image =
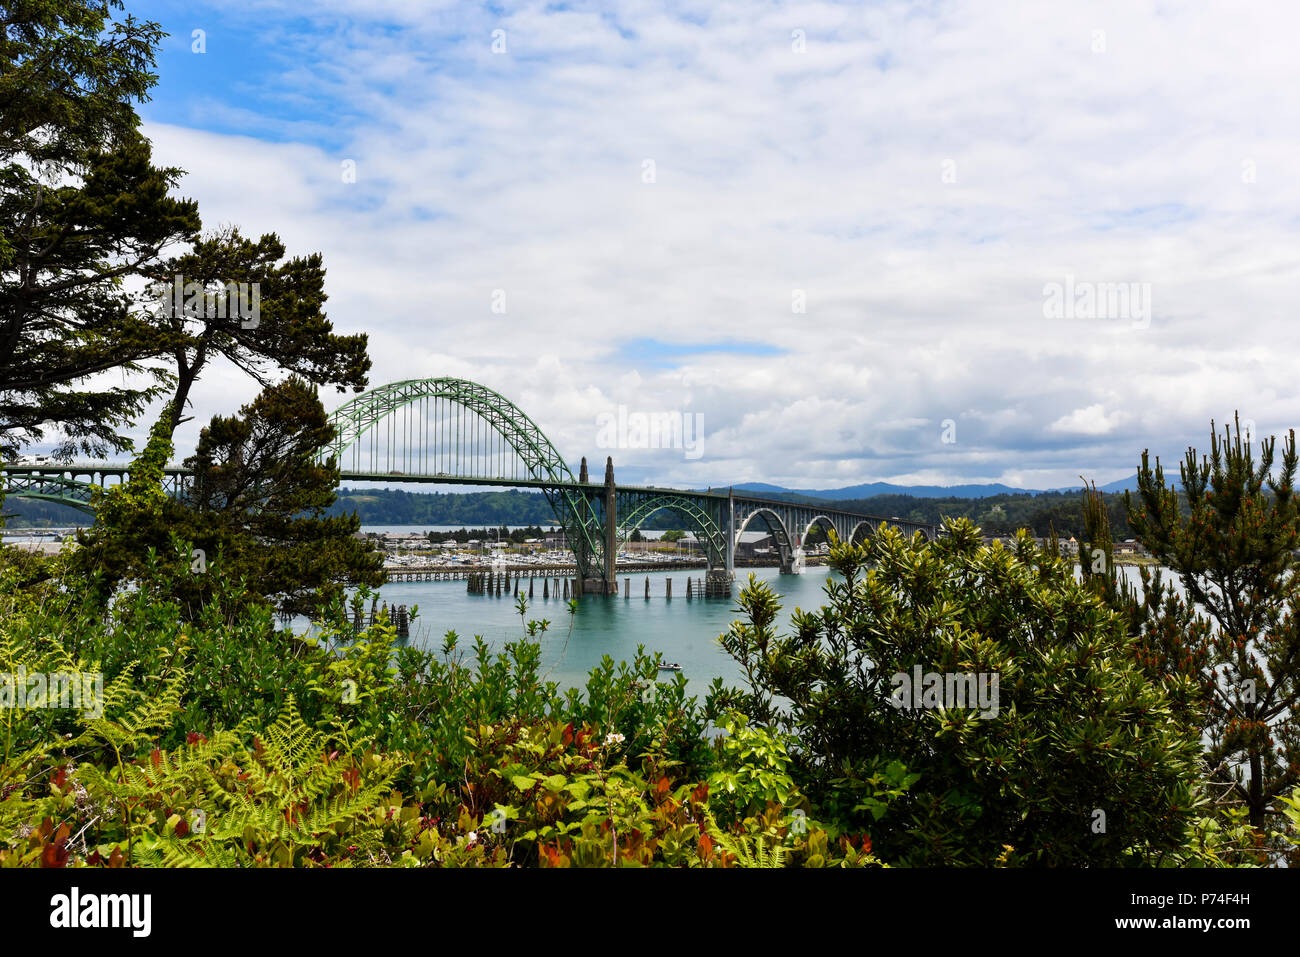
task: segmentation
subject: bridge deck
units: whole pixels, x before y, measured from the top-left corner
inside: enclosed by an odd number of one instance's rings
[[[476,476],[429,475],[394,472],[384,473],[343,471],[341,481],[385,483],[444,484],[504,488],[565,489],[594,495],[604,490],[604,483]],[[734,502],[740,507],[798,508],[810,510],[830,516],[837,515],[889,523],[904,528],[930,528],[932,524],[888,517],[852,509],[838,508],[824,501],[774,498],[734,492]],[[3,465],[0,474],[75,478],[81,474],[93,480],[111,476],[121,478],[127,474],[129,465],[115,463],[71,463],[65,466]],[[711,489],[703,491],[651,486],[637,486],[618,483],[615,489],[620,493],[680,496],[721,504],[729,500],[729,491]],[[163,469],[166,476],[187,477],[191,471],[173,464]]]

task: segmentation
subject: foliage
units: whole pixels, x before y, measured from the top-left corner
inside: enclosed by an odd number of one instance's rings
[[[1260,835],[1286,826],[1278,801],[1300,781],[1300,627],[1296,617],[1300,590],[1296,552],[1300,544],[1300,509],[1293,491],[1297,462],[1294,430],[1288,436],[1275,472],[1275,439],[1261,441],[1258,462],[1238,423],[1220,436],[1212,425],[1210,455],[1200,457],[1190,448],[1180,466],[1182,495],[1167,482],[1158,457],[1153,471],[1144,451],[1137,496],[1126,496],[1133,531],[1150,552],[1179,578],[1186,600],[1143,578],[1147,600],[1133,620],[1141,629],[1141,657],[1152,674],[1182,677],[1192,688],[1186,706],[1190,721],[1208,740],[1204,760],[1221,803],[1245,807],[1249,823]],[[1275,849],[1286,846],[1270,838]]]
[[[150,71],[162,32],[156,23],[111,16],[121,2],[6,3],[0,35],[0,384],[0,458],[10,458],[26,442],[45,440],[52,420],[64,434],[56,454],[70,457],[76,450],[92,455],[130,448],[124,428],[164,386],[165,371],[145,361],[167,352],[167,345],[139,307],[139,296],[128,291],[127,279],[143,276],[171,244],[189,240],[201,228],[195,202],[169,196],[182,171],[153,166],[149,142],[139,133],[134,103],[145,99],[156,78]],[[122,369],[153,377],[152,385],[78,387],[82,380],[105,369]]]
[[[680,675],[658,683],[658,662],[639,649],[631,662],[604,661],[581,688],[563,692],[540,673],[540,648],[520,641],[493,655],[480,638],[467,660],[450,632],[438,652],[398,646],[388,620],[353,636],[342,604],[332,605],[309,640],[275,629],[269,609],[246,601],[218,567],[211,570],[215,591],[196,618],[188,618],[174,589],[186,554],[150,556],[136,588],[104,609],[55,587],[14,589],[9,575],[28,571],[9,550],[0,549],[0,586],[8,613],[0,621],[0,670],[87,670],[105,675],[104,709],[100,717],[59,709],[6,709],[5,749],[0,764],[0,863],[9,866],[741,866],[778,863],[830,866],[879,866],[866,835],[841,833],[818,824],[785,770],[790,763],[783,740],[737,720],[716,749],[706,742],[703,720]],[[521,616],[535,634],[548,623],[527,620],[527,602],[521,599]],[[729,793],[710,808],[711,780]]]
[[[290,259],[275,233],[251,242],[230,227],[203,237],[196,203],[170,195],[184,171],[155,167],[135,109],[155,83],[155,50],[164,35],[157,23],[111,17],[122,3],[58,2],[6,3],[0,33],[0,384],[0,458],[9,459],[25,444],[47,440],[52,424],[63,434],[55,455],[67,459],[79,451],[93,458],[132,447],[123,433],[149,402],[173,386],[168,435],[182,420],[192,388],[207,363],[220,355],[268,387],[277,371],[287,371],[315,384],[363,390],[370,365],[364,335],[337,336],[323,312],[325,271],[319,253]],[[130,385],[83,387],[83,380],[109,369],[131,374]],[[255,310],[232,308],[234,298]],[[177,292],[181,309],[164,290]]]
[[[40,558],[0,548],[0,670],[80,670],[104,675],[103,714],[63,709],[6,709],[0,772],[0,866],[443,866],[870,867],[900,864],[1131,864],[1214,867],[1237,862],[1254,837],[1236,812],[1207,814],[1195,774],[1196,737],[1176,717],[1178,678],[1155,678],[1141,668],[1125,616],[1107,611],[1089,583],[1074,583],[1064,562],[1022,538],[1013,550],[982,547],[977,530],[959,522],[932,546],[886,530],[861,547],[834,546],[832,558],[847,580],[828,584],[828,607],[794,616],[795,635],[778,635],[776,596],[752,582],[740,599],[745,614],[722,639],[751,682],[748,690],[715,688],[701,710],[680,673],[659,681],[658,661],[639,648],[628,662],[605,658],[580,688],[563,690],[544,673],[536,637],[552,629],[518,596],[522,639],[493,650],[476,636],[467,650],[451,631],[437,650],[404,646],[386,616],[357,634],[350,616],[370,595],[322,597],[319,618],[308,637],[277,628],[271,608],[226,570],[222,552],[209,564],[201,604],[191,605],[190,543],[178,538],[144,555],[131,587],[97,603],[73,557]],[[889,706],[887,675],[912,665],[999,672],[1000,714],[982,719],[959,708],[908,713]],[[109,510],[120,523],[158,503],[127,486]],[[1106,812],[1104,833],[1092,830],[1097,808]]]
[[[319,253],[285,260],[286,248],[275,234],[262,235],[256,242],[244,238],[236,228],[229,227],[196,241],[188,251],[156,266],[150,276],[166,304],[157,321],[166,330],[177,369],[171,428],[180,424],[193,385],[208,362],[221,356],[268,388],[274,372],[284,370],[308,382],[363,390],[371,363],[366,353],[366,335],[337,336],[323,311],[325,270]]]
[[[828,605],[817,612],[795,612],[792,635],[780,636],[773,627],[779,605],[769,588],[752,580],[739,599],[748,620],[736,622],[721,643],[745,670],[749,690],[713,688],[707,713],[737,706],[755,721],[783,729],[798,740],[794,776],[812,800],[844,815],[843,827],[871,824],[874,847],[888,859],[910,864],[1055,865],[1158,863],[1187,845],[1196,810],[1205,801],[1196,788],[1196,738],[1175,720],[1167,688],[1150,681],[1134,663],[1124,623],[1071,576],[1063,561],[1021,536],[1013,550],[982,546],[979,530],[961,520],[944,524],[946,535],[930,545],[888,527],[861,546],[835,544],[830,562],[846,579],[827,583]],[[938,698],[913,709],[911,699],[895,700],[899,675],[911,676],[920,672],[940,675],[972,673],[999,679],[996,713],[979,712],[974,703]],[[891,797],[883,813],[874,796],[845,809],[844,795],[877,790]]]
[[[344,581],[373,585],[383,582],[382,557],[357,536],[357,518],[324,517],[339,476],[335,464],[316,462],[317,451],[334,433],[314,391],[300,380],[291,378],[265,390],[236,417],[216,416],[200,435],[196,453],[184,463],[193,471],[193,485],[182,499],[169,498],[161,489],[162,467],[170,453],[170,414],[164,410],[145,453],[133,464],[130,483],[103,495],[93,530],[79,536],[80,549],[74,562],[87,574],[98,573],[102,595],[137,579],[150,553],[173,552],[183,540],[191,551],[181,557],[190,574],[173,577],[169,585],[192,617],[209,601],[216,584],[207,567],[209,556],[233,577],[249,584],[250,600],[271,602],[282,615],[312,613],[341,594]]]

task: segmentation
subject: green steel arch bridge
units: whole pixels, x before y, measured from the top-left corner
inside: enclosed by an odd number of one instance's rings
[[[775,540],[782,572],[792,572],[812,529],[819,525],[846,541],[857,541],[887,523],[932,540],[939,534],[936,526],[829,507],[728,491],[699,491],[616,484],[611,457],[607,457],[603,477],[592,481],[584,457],[576,476],[535,422],[509,399],[482,385],[455,377],[397,381],[369,390],[336,409],[330,418],[337,435],[319,454],[321,461],[336,460],[343,481],[396,483],[475,485],[537,489],[546,497],[574,555],[584,592],[614,593],[615,562],[620,543],[658,511],[671,510],[703,545],[710,593],[727,594],[734,579],[735,551],[743,531],[765,528]],[[121,464],[77,463],[65,465],[6,464],[0,470],[6,496],[57,502],[92,513],[95,489],[124,481],[129,466]],[[183,496],[193,475],[184,467],[170,466],[164,472],[168,493]]]

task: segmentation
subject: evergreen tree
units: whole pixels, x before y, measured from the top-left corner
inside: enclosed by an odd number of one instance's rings
[[[1212,425],[1209,457],[1189,448],[1179,470],[1187,514],[1157,459],[1154,471],[1144,450],[1136,497],[1125,494],[1130,524],[1139,541],[1179,578],[1189,603],[1148,595],[1142,615],[1145,659],[1156,672],[1184,677],[1195,684],[1194,700],[1207,746],[1205,758],[1211,778],[1221,784],[1227,800],[1245,809],[1251,826],[1263,834],[1284,826],[1279,800],[1300,782],[1300,624],[1296,616],[1300,594],[1296,550],[1300,542],[1300,511],[1293,491],[1297,460],[1294,429],[1288,434],[1275,475],[1275,439],[1262,440],[1258,463],[1237,422],[1220,436]]]
[[[142,311],[130,282],[158,263],[169,245],[191,239],[201,228],[195,203],[169,196],[182,171],[152,165],[150,143],[140,135],[133,103],[144,99],[157,78],[150,71],[161,32],[157,23],[109,19],[119,1],[69,0],[57,2],[0,3],[0,456],[11,457],[23,444],[44,440],[53,421],[65,435],[56,453],[67,458],[77,451],[97,456],[131,447],[121,431],[164,386],[167,372],[144,363],[164,350],[156,329]],[[93,373],[119,368],[153,377],[129,386],[86,388],[80,384]]]
[[[237,229],[228,228],[196,242],[191,250],[162,263],[151,275],[157,300],[155,317],[176,368],[172,426],[180,425],[193,386],[207,362],[222,356],[266,387],[278,371],[285,370],[316,384],[329,384],[363,390],[370,365],[364,334],[337,336],[323,311],[325,270],[319,253],[285,260],[286,248],[275,234],[264,235],[256,242],[244,238]]]
[[[78,452],[94,457],[131,448],[124,432],[151,400],[172,390],[171,430],[181,422],[193,385],[208,361],[222,355],[266,387],[280,369],[314,382],[362,391],[370,365],[364,335],[336,336],[324,313],[324,271],[319,254],[285,260],[285,247],[273,233],[247,241],[232,227],[203,238],[196,203],[170,196],[183,171],[154,166],[133,103],[144,99],[158,78],[150,72],[162,30],[130,17],[111,23],[110,14],[121,2],[0,2],[0,457],[10,458],[25,444],[47,440],[52,425],[64,434],[55,455],[68,459]],[[112,368],[130,374],[123,385],[86,387],[85,379]]]
[[[134,509],[125,519],[118,509],[101,509],[95,527],[83,536],[75,560],[88,574],[98,571],[102,596],[106,597],[122,583],[138,577],[150,551],[171,552],[177,539],[197,550],[182,556],[191,563],[191,575],[180,588],[191,615],[197,616],[211,594],[206,566],[216,562],[227,577],[243,580],[252,600],[273,604],[282,615],[314,615],[340,594],[346,583],[377,585],[383,582],[382,557],[356,535],[361,524],[355,515],[324,516],[333,501],[339,473],[335,462],[316,462],[317,451],[333,437],[333,428],[313,388],[298,378],[268,388],[233,417],[215,416],[201,433],[196,453],[184,462],[194,473],[193,483],[182,497],[150,501],[149,510]],[[161,477],[155,445],[163,442],[170,451],[170,408],[159,421],[142,469],[152,465]],[[130,500],[141,499],[143,493],[135,489]]]

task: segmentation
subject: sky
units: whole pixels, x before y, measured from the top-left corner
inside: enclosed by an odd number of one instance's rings
[[[1205,449],[1210,425],[1238,413],[1262,436],[1296,425],[1300,66],[1293,50],[1300,8],[1289,2],[947,2],[420,3],[391,0],[128,2],[127,10],[167,29],[152,100],[139,107],[158,162],[187,170],[178,192],[198,200],[205,226],[278,233],[294,256],[320,251],[327,267],[328,313],[338,332],[368,334],[374,384],[442,375],[470,379],[500,391],[528,413],[571,463],[613,456],[619,481],[695,487],[752,481],[824,489],[872,481],[941,485],[986,482],[1044,489],[1131,476],[1144,448],[1174,464],[1189,444]],[[599,428],[622,408],[633,414],[680,413],[702,426],[700,448],[635,448]],[[201,423],[254,397],[258,386],[229,367],[212,367],[196,388],[177,452],[191,450]],[[332,390],[321,395],[328,409],[348,398]]]

